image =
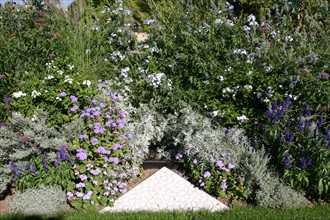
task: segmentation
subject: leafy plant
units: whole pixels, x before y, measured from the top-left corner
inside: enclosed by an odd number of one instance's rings
[[[266,113],[268,121],[265,125],[264,133],[265,143],[269,146],[269,150],[273,156],[273,158],[282,173],[285,180],[295,189],[299,191],[303,190],[313,197],[317,196],[328,199],[329,191],[329,164],[330,129],[324,116],[315,114],[309,107],[308,102],[306,102],[303,111],[293,105],[296,103],[287,96],[281,105],[278,101],[274,102]]]

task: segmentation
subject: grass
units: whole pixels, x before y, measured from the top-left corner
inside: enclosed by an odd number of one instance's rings
[[[89,219],[94,220],[101,219],[103,220],[108,219],[115,220],[120,219],[145,220],[150,219],[165,220],[173,219],[177,220],[192,219],[205,219],[209,220],[216,219],[323,219],[329,219],[330,207],[330,203],[325,205],[318,205],[312,208],[286,209],[277,209],[258,207],[245,207],[235,208],[222,212],[215,212],[201,211],[195,212],[191,211],[161,212],[127,212],[109,213],[101,214],[96,211],[84,211],[62,212],[49,215],[35,216],[25,216],[19,213],[0,214],[0,219],[3,220],[29,219],[37,220],[41,219],[54,220],[69,220],[82,219],[87,220]]]

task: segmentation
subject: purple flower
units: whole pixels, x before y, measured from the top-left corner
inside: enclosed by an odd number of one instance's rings
[[[325,119],[322,115],[320,115],[318,124],[317,125],[318,128],[322,127],[323,123],[324,123]]]
[[[115,102],[119,100],[119,97],[113,94],[110,94],[110,96],[113,102]]]
[[[200,182],[200,187],[202,187],[206,184],[204,182]]]
[[[72,103],[79,101],[78,100],[78,98],[72,95],[70,97]]]
[[[110,128],[112,124],[112,122],[114,121],[110,120],[105,123],[106,127],[109,127]]]
[[[98,83],[102,83],[102,80],[100,79],[99,78]]]
[[[32,165],[31,164],[31,169],[32,173],[36,176],[38,176],[38,172],[36,171],[34,166]]]
[[[73,195],[73,193],[69,191],[68,191],[66,195],[67,195],[67,199],[70,200],[72,199]]]
[[[106,129],[102,127],[101,123],[96,123],[94,126],[94,133],[96,134],[103,133]]]
[[[27,170],[30,170],[31,166],[30,162],[27,162],[25,166]]]
[[[291,167],[290,162],[290,161],[288,153],[285,153],[284,156],[284,160],[283,164],[285,168],[290,168]]]
[[[211,175],[212,174],[208,171],[206,171],[203,176],[205,177],[203,178],[209,178]]]
[[[70,160],[68,153],[67,155],[67,151],[65,147],[66,146],[61,146],[60,151],[60,156],[61,160],[65,161],[66,160]]]
[[[20,176],[20,174],[15,165],[13,161],[10,161],[9,164],[10,168],[13,173],[15,173],[16,176]]]
[[[98,144],[98,139],[96,138],[92,138],[91,140],[91,144],[94,146]]]
[[[197,164],[198,162],[195,158],[193,161],[193,164]]]
[[[70,110],[73,112],[76,112],[79,108],[79,106],[75,105],[73,107],[72,106]]]
[[[79,176],[80,180],[83,181],[88,179],[89,178],[85,175],[83,174]]]
[[[226,180],[222,180],[221,184],[221,188],[222,190],[226,190],[227,188],[227,184]]]
[[[50,53],[50,54],[47,55],[52,58],[56,56],[54,53]]]
[[[110,154],[111,152],[110,151],[105,149],[105,148],[101,146],[101,147],[98,148],[97,152],[100,154]]]
[[[95,179],[92,183],[95,185],[98,185],[98,181],[96,180]]]
[[[324,71],[321,75],[321,78],[324,79],[328,79],[329,78],[329,74],[325,72]]]
[[[175,158],[178,160],[183,157],[183,155],[179,153],[177,154],[176,154]]]
[[[104,108],[105,106],[105,104],[104,103],[100,103],[100,108]]]
[[[94,116],[96,117],[99,116],[102,112],[98,110],[94,112],[93,115]]]
[[[228,165],[228,169],[232,169],[236,167],[232,164],[230,162]]]
[[[224,165],[222,161],[220,160],[218,161],[217,161],[215,166],[220,168],[224,167]]]
[[[81,197],[79,198],[83,197],[84,194],[81,192],[76,192],[77,197]]]
[[[91,170],[90,173],[95,176],[101,173],[101,171],[98,167],[96,170]]]
[[[81,182],[77,184],[76,185],[77,190],[78,188],[82,188],[86,186],[85,185],[83,182]]]
[[[82,134],[78,137],[80,137],[80,139],[88,139],[88,135],[86,134]]]
[[[96,100],[94,99],[89,100],[94,104],[96,104]]]
[[[297,129],[298,131],[302,131],[303,125],[304,124],[301,115],[297,123]]]
[[[46,152],[44,152],[42,156],[42,160],[44,169],[47,173],[48,171],[48,167],[46,159]]]
[[[62,92],[58,95],[61,97],[65,97],[67,94],[64,92]]]
[[[120,163],[119,162],[119,160],[116,156],[115,158],[111,158],[109,159],[111,163],[112,162],[116,164]]]
[[[4,74],[0,74],[0,79],[2,79],[5,75]]]
[[[88,192],[84,197],[83,195],[83,200],[89,200],[91,198],[92,192],[93,191],[88,191]]]
[[[121,145],[116,143],[116,145],[115,143],[113,148],[115,151],[122,148],[122,146]]]
[[[304,106],[303,115],[305,117],[309,117],[311,114],[310,110],[308,106],[308,102],[306,102]]]
[[[77,150],[78,153],[76,155],[77,158],[81,160],[86,160],[87,159],[87,155],[84,150],[84,149],[81,148]]]
[[[5,97],[3,100],[4,105],[5,104],[9,104],[10,102],[10,98]]]

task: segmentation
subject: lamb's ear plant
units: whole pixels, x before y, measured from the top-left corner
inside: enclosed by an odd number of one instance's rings
[[[35,188],[31,188],[26,191],[22,193],[19,192],[14,198],[11,203],[12,211],[15,212],[21,212],[27,215],[40,215],[49,214],[54,212],[63,211],[66,198],[65,193],[57,187],[51,186],[48,187],[42,186]]]
[[[303,194],[298,192],[294,190],[280,179],[278,175],[273,168],[270,167],[270,157],[266,153],[264,149],[257,150],[251,149],[242,155],[242,158],[239,166],[244,177],[245,186],[246,186],[249,192],[250,197],[249,198],[250,203],[260,206],[270,207],[275,208],[292,208],[305,207],[308,205],[308,201]]]

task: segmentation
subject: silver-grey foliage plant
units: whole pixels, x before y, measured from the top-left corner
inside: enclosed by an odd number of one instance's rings
[[[65,125],[60,131],[52,127],[47,127],[46,122],[48,117],[47,113],[40,109],[36,109],[34,116],[32,119],[25,117],[20,113],[14,112],[9,120],[8,126],[4,126],[0,128],[0,191],[5,190],[12,177],[12,173],[9,167],[9,162],[14,161],[16,166],[18,167],[22,165],[24,167],[25,164],[32,156],[37,154],[39,150],[43,152],[45,149],[48,153],[48,159],[53,160],[55,159],[55,152],[59,150],[61,146],[65,146],[68,149],[72,148],[70,142],[75,136],[77,137],[82,126],[81,122],[78,119],[76,123]]]
[[[42,186],[38,188],[31,188],[27,189],[24,193],[19,193],[16,195],[11,203],[11,207],[13,212],[21,212],[27,215],[39,215],[51,213],[63,210],[64,205],[66,201],[66,196],[64,192],[60,189],[56,187],[52,186],[46,187]]]

